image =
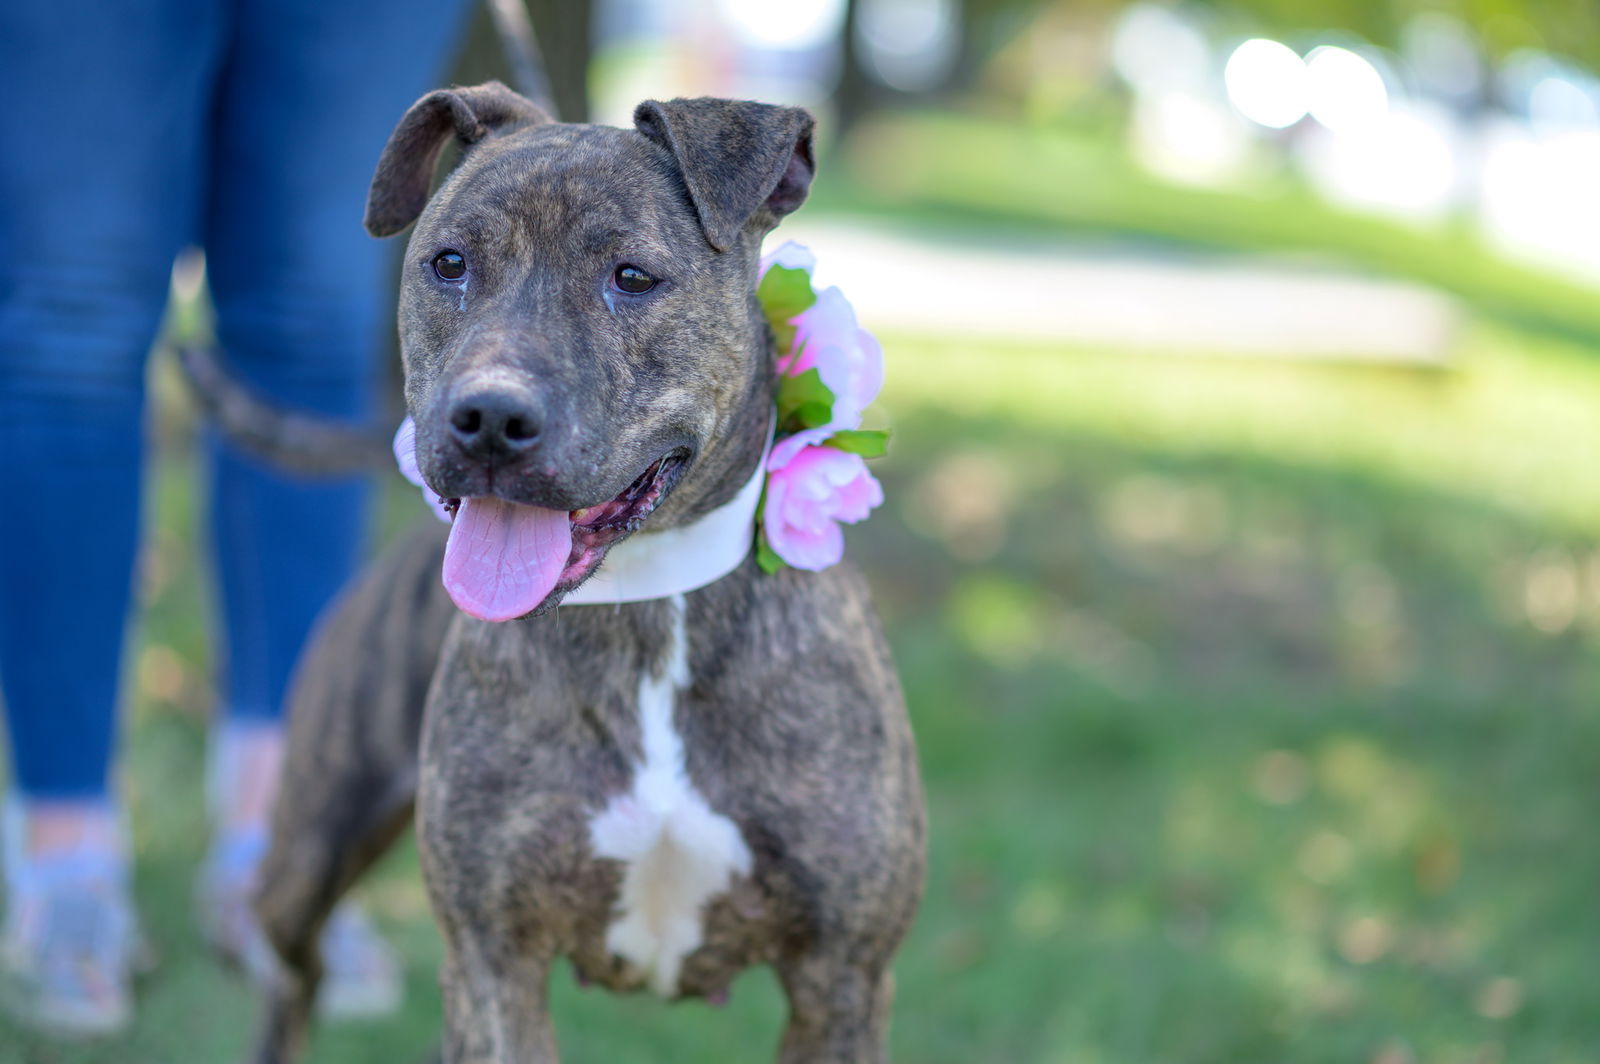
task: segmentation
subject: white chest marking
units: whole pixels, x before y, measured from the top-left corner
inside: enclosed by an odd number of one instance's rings
[[[732,875],[750,873],[751,855],[735,824],[712,809],[687,777],[682,737],[674,730],[672,718],[678,694],[690,681],[683,596],[670,599],[674,615],[671,639],[660,674],[644,673],[638,690],[644,753],[630,790],[617,796],[589,824],[594,853],[624,862],[619,914],[608,931],[607,947],[646,972],[652,989],[665,997],[675,996],[681,962],[701,941],[703,908],[712,897],[728,888]]]

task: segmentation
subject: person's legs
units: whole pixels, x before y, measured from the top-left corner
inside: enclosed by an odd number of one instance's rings
[[[405,0],[377,3],[319,0],[244,0],[215,118],[212,189],[205,241],[221,346],[238,376],[278,403],[342,419],[370,419],[389,302],[384,296],[386,249],[360,228],[367,186],[382,145],[401,112],[437,78],[459,33],[462,0]],[[223,693],[229,722],[244,730],[277,722],[294,662],[317,613],[353,571],[359,555],[366,487],[357,480],[313,481],[283,476],[218,443],[212,448],[211,523],[228,644]]]
[[[37,1019],[92,1026],[116,1011],[70,999],[74,986],[57,985],[45,933],[55,900],[94,879],[101,897],[122,896],[122,862],[107,784],[139,522],[144,361],[163,311],[172,257],[195,227],[208,87],[215,63],[215,23],[197,0],[129,0],[84,16],[73,8],[47,4],[0,4],[0,160],[0,417],[0,443],[12,513],[0,525],[0,668],[17,801],[7,821],[8,945],[33,956],[47,1001]],[[50,1002],[72,1013],[52,1017]]]
[[[388,309],[385,246],[367,236],[361,227],[368,182],[386,137],[404,110],[440,76],[461,29],[464,0],[244,0],[215,119],[212,179],[205,240],[220,343],[233,372],[275,403],[336,418],[370,420]],[[292,669],[317,614],[354,571],[361,548],[367,486],[359,480],[313,481],[282,475],[213,440],[211,448],[211,532],[227,641],[227,665],[222,682],[224,721],[213,740],[212,795],[220,831],[208,871],[216,934],[233,939],[247,962],[258,941],[227,915],[261,853],[283,752],[279,722]]]

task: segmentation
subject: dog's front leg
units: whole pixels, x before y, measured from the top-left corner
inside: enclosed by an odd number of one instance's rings
[[[888,1064],[887,1032],[893,994],[893,978],[882,963],[863,963],[859,960],[814,953],[779,963],[778,972],[790,1004],[790,1014],[778,1057],[779,1064]]]
[[[547,1003],[548,960],[505,956],[503,942],[498,950],[493,943],[470,942],[453,951],[442,975],[445,1010],[444,1064],[558,1064],[558,1052]]]

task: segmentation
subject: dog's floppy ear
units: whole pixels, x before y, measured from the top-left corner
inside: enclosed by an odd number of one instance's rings
[[[467,147],[493,135],[552,121],[543,111],[496,80],[478,86],[433,91],[416,102],[399,121],[380,157],[370,188],[365,215],[365,227],[373,236],[384,237],[400,232],[414,221],[426,205],[439,155],[452,135]]]
[[[638,131],[668,149],[676,160],[709,243],[720,252],[730,249],[746,225],[757,225],[763,233],[804,202],[814,173],[813,141],[814,119],[803,109],[742,101],[703,98],[643,102],[633,113]]]

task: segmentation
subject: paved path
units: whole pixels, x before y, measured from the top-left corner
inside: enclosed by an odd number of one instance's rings
[[[865,326],[887,332],[1047,341],[1175,353],[1231,354],[1300,359],[1328,359],[1434,365],[1445,363],[1461,314],[1453,299],[1417,284],[1373,279],[1276,260],[1137,256],[1126,251],[1097,252],[1084,246],[1054,242],[990,244],[824,218],[814,221],[797,218],[779,232],[814,248],[819,258],[818,281],[841,286],[854,303]]]

